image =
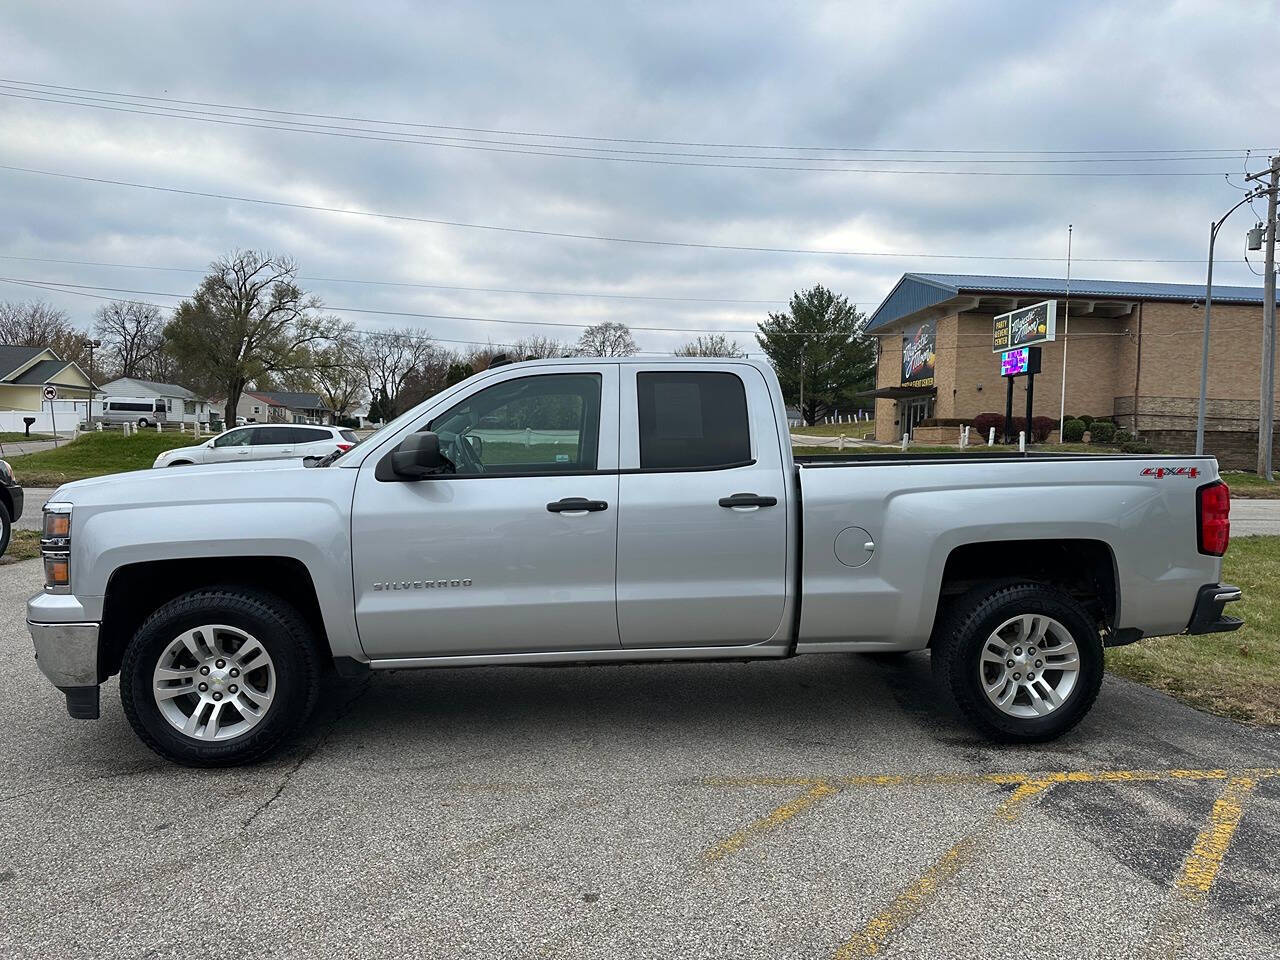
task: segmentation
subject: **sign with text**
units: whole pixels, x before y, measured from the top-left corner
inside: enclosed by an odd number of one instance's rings
[[[903,342],[901,382],[903,386],[930,387],[935,386],[936,334],[936,320],[929,320],[904,331]]]
[[[1025,347],[1001,352],[1001,375],[1008,377],[1039,373],[1041,364],[1041,352],[1039,347]]]
[[[1055,339],[1056,317],[1056,299],[995,316],[993,320],[993,352],[998,353]]]

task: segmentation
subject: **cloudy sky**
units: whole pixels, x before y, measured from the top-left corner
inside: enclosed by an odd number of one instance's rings
[[[72,4],[45,1],[0,9],[0,166],[0,183],[0,276],[167,304],[191,291],[209,260],[238,246],[292,254],[308,286],[360,330],[412,323],[445,340],[503,343],[530,333],[575,340],[580,326],[609,318],[632,324],[643,350],[669,351],[703,330],[747,331],[797,289],[821,281],[871,311],[905,270],[1061,277],[1069,222],[1074,224],[1075,276],[1203,282],[1207,224],[1241,196],[1240,179],[1280,146],[1280,66],[1274,55],[1280,5],[1265,2],[1085,3],[528,3]],[[1243,259],[1243,234],[1255,216],[1245,208],[1222,234],[1216,277],[1225,283],[1262,284]],[[0,299],[50,298],[86,326],[100,299],[0,283]],[[102,180],[201,193],[161,192]]]

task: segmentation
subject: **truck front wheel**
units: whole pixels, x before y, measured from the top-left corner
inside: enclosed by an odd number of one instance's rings
[[[268,593],[234,587],[200,589],[175,598],[157,609],[143,624],[125,649],[121,671],[121,697],[126,715],[138,736],[156,753],[187,766],[225,766],[254,762],[268,756],[307,719],[316,702],[319,678],[317,658],[305,621],[292,607]]]
[[[975,590],[960,601],[934,641],[932,654],[935,672],[950,689],[960,709],[980,731],[992,739],[1016,742],[1036,742],[1054,739],[1074,727],[1090,710],[1100,689],[1103,672],[1103,646],[1100,633],[1080,604],[1061,590],[1039,583],[1015,582]]]

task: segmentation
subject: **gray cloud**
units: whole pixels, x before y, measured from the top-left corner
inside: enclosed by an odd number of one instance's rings
[[[497,129],[706,142],[952,149],[1056,150],[1267,146],[1267,119],[1280,115],[1280,69],[1265,53],[1278,21],[1275,4],[936,4],[500,4],[459,6],[223,3],[215,7],[16,4],[0,12],[0,61],[8,78],[278,109]],[[1071,221],[1079,257],[1201,258],[1206,223],[1235,201],[1239,192],[1215,177],[963,177],[713,169],[482,152],[429,145],[369,142],[0,98],[0,163],[289,201],[581,233],[777,246],[1060,257]],[[872,308],[905,269],[1056,276],[1061,263],[824,257],[650,247],[502,234],[255,206],[0,172],[0,254],[195,267],[238,245],[290,252],[310,276],[785,302],[794,289],[821,281]],[[751,329],[768,306],[606,300],[316,283],[326,302],[375,309],[579,324],[607,320],[690,329]],[[0,261],[1,275],[186,294],[197,277],[189,274]],[[575,338],[571,329],[423,319],[421,326],[441,338],[505,341],[530,332]],[[1080,264],[1076,276],[1201,281],[1200,263]],[[1223,235],[1218,276],[1226,283],[1260,283],[1240,259],[1244,212]],[[1080,165],[1080,169],[1241,169],[1236,161]],[[688,337],[648,332],[637,337],[645,349],[670,350]],[[50,295],[84,323],[96,305],[85,297]],[[404,319],[351,315],[363,329],[403,323]],[[0,283],[2,298],[31,295]],[[856,167],[887,167],[872,154]]]

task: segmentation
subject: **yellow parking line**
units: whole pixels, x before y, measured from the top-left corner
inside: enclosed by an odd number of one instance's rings
[[[962,838],[929,867],[920,878],[902,891],[889,907],[872,919],[856,934],[835,952],[836,960],[875,956],[882,949],[886,942],[920,912],[940,887],[974,859],[989,840],[990,824]],[[1018,819],[1029,800],[1046,790],[1058,781],[1042,779],[1023,782],[1000,804],[992,818],[997,822],[1010,823]]]
[[[982,784],[1013,785],[1040,781],[1070,783],[1152,782],[1178,780],[1226,780],[1235,776],[1251,776],[1259,779],[1280,776],[1280,768],[1263,768],[1234,771],[1223,769],[1188,769],[1177,768],[1165,770],[1122,770],[985,773],[953,773],[874,775],[859,775],[821,778],[793,776],[768,776],[707,778],[701,781],[703,785],[720,787],[781,786],[810,787],[820,783],[834,784],[840,787],[881,786],[978,785]]]
[[[810,808],[823,799],[839,792],[837,788],[824,781],[816,781],[804,792],[720,843],[704,852],[703,859],[713,862],[720,860],[742,848],[751,839],[776,829],[800,813]]]
[[[1258,775],[1233,776],[1224,786],[1213,806],[1206,824],[1199,834],[1175,883],[1176,889],[1195,898],[1204,897],[1210,890],[1218,874],[1243,814],[1244,804],[1259,782]]]

